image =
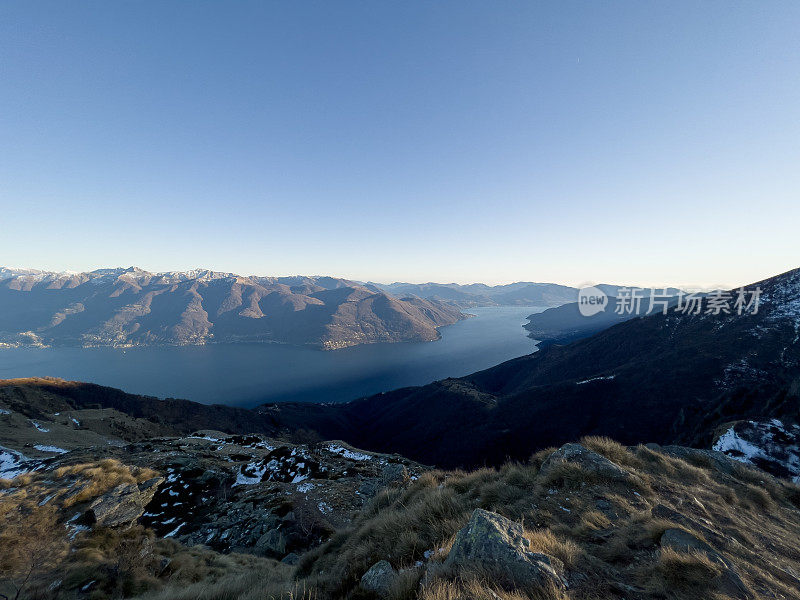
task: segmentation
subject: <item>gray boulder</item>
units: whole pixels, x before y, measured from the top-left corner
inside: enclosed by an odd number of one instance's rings
[[[401,483],[406,480],[409,474],[405,465],[398,463],[390,463],[381,470],[379,477],[373,478],[368,478],[363,481],[358,492],[366,497],[370,498],[376,495],[378,491],[393,484]]]
[[[159,476],[139,484],[121,484],[94,500],[86,512],[88,520],[96,525],[106,527],[119,527],[132,525],[144,513],[146,505],[151,501],[158,487],[165,480]]]
[[[382,560],[373,565],[362,577],[360,581],[361,588],[374,593],[382,598],[388,597],[392,586],[398,574],[388,561]]]
[[[682,459],[686,462],[713,465],[714,470],[727,475],[734,475],[738,467],[737,461],[723,453],[711,450],[669,445],[660,448],[660,451],[667,455]]]
[[[276,528],[268,531],[259,538],[256,543],[256,549],[265,555],[274,557],[283,556],[286,551],[286,539],[280,530]]]
[[[634,475],[605,457],[576,443],[569,443],[564,445],[549,456],[542,465],[540,472],[544,477],[553,472],[558,465],[565,463],[572,463],[578,465],[584,470],[606,480],[627,482],[633,479]]]
[[[677,528],[671,528],[665,530],[660,539],[660,545],[663,547],[668,547],[680,552],[685,552],[698,551],[708,555],[717,555],[711,546],[685,530]]]
[[[500,515],[481,509],[475,509],[467,526],[459,531],[444,566],[456,570],[468,570],[475,566],[489,571],[497,577],[497,581],[517,587],[552,584],[561,589],[566,588],[563,565],[557,558],[544,554],[528,551],[529,541],[524,537],[522,526]]]

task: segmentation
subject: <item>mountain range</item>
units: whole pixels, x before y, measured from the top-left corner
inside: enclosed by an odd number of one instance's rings
[[[152,273],[136,267],[105,269],[79,273],[0,268],[0,347],[31,346],[97,346],[192,345],[212,343],[268,342],[315,346],[327,350],[378,342],[431,341],[440,338],[438,329],[467,317],[460,309],[479,306],[526,306],[551,307],[543,313],[531,315],[527,328],[535,339],[565,341],[594,333],[631,316],[608,310],[588,319],[577,313],[578,288],[549,283],[521,282],[503,285],[461,284],[366,283],[326,276],[260,277],[201,269]],[[596,286],[610,297],[611,309],[621,286],[604,284]]]
[[[182,432],[203,428],[239,433],[258,432],[273,435],[307,430],[324,439],[340,439],[355,446],[379,452],[395,452],[422,463],[450,467],[471,467],[527,458],[532,452],[586,435],[609,435],[629,445],[646,441],[708,447],[725,426],[737,421],[778,419],[790,426],[800,423],[800,342],[800,273],[800,268],[748,286],[749,291],[761,290],[757,310],[714,314],[706,307],[697,315],[677,311],[674,306],[667,313],[633,318],[588,337],[566,344],[551,343],[537,352],[464,377],[447,379],[418,387],[405,388],[340,404],[286,403],[264,405],[252,411],[235,407],[207,406],[180,400],[162,400],[130,395],[89,384],[58,386],[60,396],[68,395],[76,408],[92,404],[178,427]]]
[[[135,267],[123,269],[103,269],[85,273],[60,273],[0,268],[0,345],[21,345],[127,346],[162,344],[186,345],[226,342],[275,342],[335,349],[364,343],[437,340],[439,335],[437,328],[457,322],[465,316],[453,305],[417,297],[399,298],[352,281],[329,277],[248,277],[205,270],[185,272],[151,273]]]
[[[751,301],[742,311],[709,295],[695,312],[672,304],[666,314],[634,317],[571,343],[550,342],[539,351],[474,374],[340,404],[270,404],[255,410],[139,396],[92,384],[51,379],[0,380],[0,547],[0,594],[22,598],[240,600],[255,598],[417,598],[421,600],[626,598],[630,600],[800,598],[796,541],[800,525],[800,268],[746,287]]]
[[[482,283],[462,284],[451,283],[447,284],[433,283],[418,284],[399,282],[384,284],[370,282],[365,285],[401,297],[411,296],[451,303],[463,308],[478,306],[557,306],[577,299],[578,288],[550,283],[520,282],[502,285],[490,286]]]

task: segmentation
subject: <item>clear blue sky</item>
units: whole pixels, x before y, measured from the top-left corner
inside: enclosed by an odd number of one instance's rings
[[[154,271],[205,267],[247,274],[327,274],[382,281],[603,281],[635,284],[738,285],[800,265],[800,2],[446,2],[442,1],[284,2],[38,2],[0,3],[0,265],[72,270],[137,265]]]

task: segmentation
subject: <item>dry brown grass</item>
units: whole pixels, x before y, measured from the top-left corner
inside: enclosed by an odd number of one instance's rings
[[[418,597],[421,600],[567,600],[568,596],[559,590],[552,587],[541,588],[534,591],[508,590],[498,586],[488,577],[473,576],[466,578],[460,577],[453,580],[437,580],[422,587]]]
[[[56,479],[77,479],[72,486],[74,493],[63,499],[64,506],[68,507],[96,497],[122,484],[138,484],[157,476],[157,472],[148,468],[126,466],[116,459],[105,459],[97,462],[60,467],[53,472]]]
[[[605,457],[621,466],[636,469],[642,468],[643,464],[641,459],[633,452],[626,447],[610,438],[601,436],[586,436],[580,439],[580,443],[587,448]]]
[[[94,580],[93,593],[94,597],[127,598],[141,594],[159,595],[162,590],[174,597],[183,590],[191,591],[195,596],[200,588],[214,587],[217,583],[237,581],[247,572],[269,573],[275,581],[285,585],[290,581],[291,567],[270,560],[239,554],[224,555],[199,547],[188,548],[173,540],[155,538],[152,532],[137,526],[127,530],[98,529],[78,540],[69,558],[62,566],[65,588],[77,589]]]
[[[558,449],[555,447],[548,447],[534,453],[530,458],[528,462],[538,472],[542,465],[552,453]]]
[[[530,551],[551,555],[561,560],[567,568],[573,568],[577,563],[579,558],[583,552],[580,546],[571,540],[557,537],[550,529],[539,529],[538,530],[526,531],[526,538],[530,541]]]
[[[586,438],[582,443],[632,472],[638,483],[602,480],[569,462],[558,466],[553,476],[543,477],[538,471],[548,452],[539,453],[526,465],[510,464],[498,469],[483,468],[470,473],[431,471],[403,489],[393,488],[380,492],[347,529],[337,532],[325,545],[304,555],[291,583],[274,584],[270,596],[288,598],[295,588],[318,600],[369,598],[357,585],[362,574],[378,560],[386,559],[401,572],[390,593],[392,600],[542,599],[583,600],[617,597],[631,593],[641,599],[719,598],[720,565],[704,555],[678,552],[660,547],[659,541],[665,529],[679,527],[711,545],[733,563],[748,587],[780,597],[800,600],[795,573],[800,572],[800,552],[795,541],[800,533],[800,515],[791,503],[793,487],[770,481],[754,469],[735,470],[733,476],[717,471],[713,462],[699,458],[691,462],[645,447],[629,449],[605,438]],[[571,585],[567,593],[549,589],[515,589],[502,586],[487,573],[454,573],[441,568],[420,587],[419,581],[424,569],[413,566],[419,561],[435,564],[445,560],[456,534],[476,507],[489,508],[523,525],[532,550],[555,556],[564,562]],[[209,600],[249,598],[248,592],[198,596]],[[661,517],[652,516],[653,507],[659,507]]]
[[[547,452],[535,455],[528,464],[509,464],[499,469],[484,468],[473,472],[431,470],[413,482],[380,491],[347,528],[336,532],[327,543],[303,556],[297,568],[253,557],[226,556],[155,539],[143,530],[126,536],[108,531],[79,539],[68,561],[72,584],[102,575],[96,598],[126,597],[143,591],[142,600],[266,600],[358,600],[370,597],[358,585],[361,576],[374,563],[385,558],[401,573],[391,589],[391,600],[447,600],[483,598],[490,600],[587,600],[631,595],[644,600],[717,598],[723,566],[704,555],[661,548],[659,540],[667,528],[681,528],[709,544],[735,566],[742,579],[758,595],[800,600],[800,548],[800,512],[796,510],[797,487],[768,477],[756,470],[745,467],[718,471],[715,462],[700,456],[688,461],[642,446],[630,450],[606,438],[582,439],[582,443],[632,472],[634,482],[601,480],[573,464],[563,463],[547,478],[539,473]],[[487,508],[523,525],[531,549],[563,560],[571,586],[567,592],[550,589],[516,589],[501,585],[486,573],[455,573],[442,570],[419,587],[424,568],[416,563],[441,563],[447,557],[456,534],[476,507]],[[129,471],[117,462],[74,466],[57,474],[64,482],[89,484],[93,494],[122,483],[148,479],[150,471]],[[28,502],[41,498],[38,474],[0,496],[0,517],[6,497]],[[140,551],[137,568],[126,572],[118,562],[133,551]],[[170,567],[159,572],[152,566],[168,557]]]
[[[721,597],[716,582],[722,574],[722,567],[700,552],[678,552],[669,548],[665,548],[660,550],[656,563],[652,566],[646,582],[646,588],[650,593],[664,597],[679,600],[694,600],[698,598],[712,599]]]

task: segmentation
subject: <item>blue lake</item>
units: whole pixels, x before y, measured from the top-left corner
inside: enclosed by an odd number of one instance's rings
[[[327,352],[307,348],[273,344],[227,344],[179,347],[146,347],[127,349],[103,348],[36,348],[0,349],[0,378],[51,376],[112,386],[132,393],[189,399],[200,402],[247,406],[274,401],[340,402],[401,387],[424,384],[447,377],[462,376],[535,351],[534,343],[522,328],[528,315],[545,309],[540,307],[482,307],[465,310],[477,316],[441,329],[442,339],[434,342],[367,345]]]

